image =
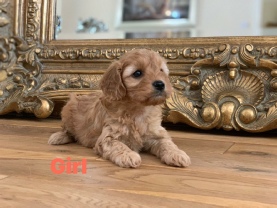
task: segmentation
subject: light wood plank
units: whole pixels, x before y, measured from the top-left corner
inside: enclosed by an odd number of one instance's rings
[[[0,201],[1,207],[29,207],[35,205],[41,207],[184,207],[277,207],[277,152],[276,141],[268,136],[251,138],[242,136],[222,135],[213,135],[207,132],[171,130],[170,133],[173,137],[174,142],[191,156],[192,164],[189,168],[177,168],[164,165],[155,157],[146,153],[142,153],[142,165],[137,169],[128,169],[120,168],[109,162],[98,157],[91,149],[75,144],[52,146],[47,144],[48,137],[59,128],[60,120],[34,120],[8,119],[0,120]],[[87,158],[87,173],[82,175],[80,167],[77,174],[65,174],[58,175],[51,173],[51,161],[57,157],[65,159],[70,156],[73,161],[79,161],[83,158]]]

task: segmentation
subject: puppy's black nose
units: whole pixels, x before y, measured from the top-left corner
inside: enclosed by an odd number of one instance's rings
[[[156,90],[163,91],[165,87],[165,84],[161,81],[159,80],[152,83],[152,84]]]

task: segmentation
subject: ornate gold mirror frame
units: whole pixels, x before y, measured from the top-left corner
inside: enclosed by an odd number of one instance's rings
[[[172,96],[164,105],[164,120],[175,123],[180,122],[202,129],[222,128],[226,130],[236,129],[252,132],[261,132],[276,128],[277,118],[277,37],[235,37],[213,38],[165,39],[115,40],[74,40],[68,41],[54,40],[55,16],[55,0],[1,0],[0,5],[0,43],[0,115],[15,111],[32,113],[39,118],[45,118],[51,115],[56,103],[67,99],[69,92],[84,94],[98,89],[98,82],[108,65],[124,53],[134,48],[148,48],[154,50],[167,59],[170,70],[170,77],[175,90]]]

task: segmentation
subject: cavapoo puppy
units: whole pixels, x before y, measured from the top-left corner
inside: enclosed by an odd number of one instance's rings
[[[189,156],[175,145],[166,130],[161,126],[162,116],[161,104],[170,96],[172,89],[168,76],[169,72],[164,59],[157,53],[153,51],[145,49],[135,49],[122,56],[119,60],[112,63],[103,77],[100,83],[101,92],[93,92],[88,95],[77,96],[71,93],[69,102],[65,105],[61,113],[63,125],[62,130],[50,136],[48,143],[55,145],[68,143],[76,141],[80,143],[84,146],[94,148],[97,154],[113,162],[121,167],[138,167],[141,163],[141,158],[139,154],[141,150],[148,151],[161,159],[164,164],[181,167],[185,167],[190,164],[190,160]]]

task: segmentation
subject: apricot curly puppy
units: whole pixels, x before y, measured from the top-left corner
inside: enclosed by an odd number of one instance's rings
[[[141,156],[137,153],[141,150],[145,150],[155,155],[168,165],[183,167],[189,166],[190,162],[189,156],[175,145],[167,132],[161,125],[162,113],[160,104],[164,103],[167,97],[169,97],[172,89],[168,76],[169,72],[164,59],[156,52],[145,49],[135,49],[123,55],[121,59],[112,63],[103,77],[100,83],[101,92],[94,92],[88,95],[79,96],[71,95],[69,102],[63,107],[62,114],[63,130],[53,134],[49,138],[49,144],[63,144],[77,141],[87,147],[95,148],[96,153],[122,167],[138,167],[141,163]]]

